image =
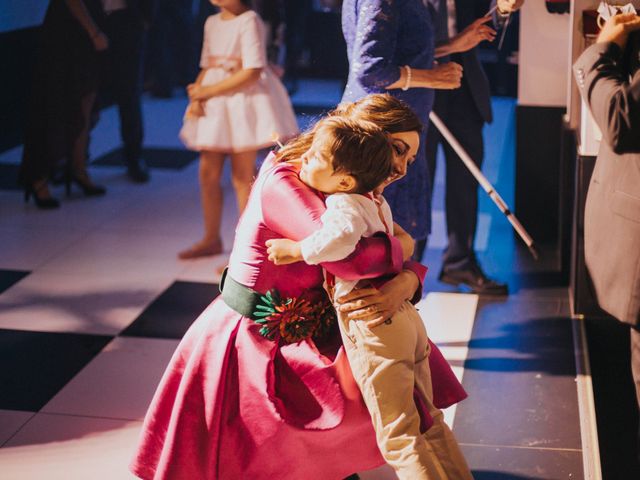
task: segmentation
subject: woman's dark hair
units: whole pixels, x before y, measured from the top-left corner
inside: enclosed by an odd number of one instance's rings
[[[332,166],[335,172],[350,175],[356,182],[356,188],[350,193],[366,193],[372,191],[386,180],[391,175],[393,166],[393,153],[390,140],[387,133],[373,123],[348,119],[338,116],[324,118],[319,121],[315,131],[316,138],[322,141],[321,152],[331,159]]]
[[[420,133],[423,128],[421,121],[409,106],[405,103],[388,94],[371,94],[355,102],[342,104],[327,115],[331,117],[339,117],[372,123],[390,134],[413,131]],[[278,161],[289,161],[298,159],[311,147],[318,123],[313,127],[287,143],[277,154]]]
[[[353,119],[367,121],[373,123],[390,134],[414,131],[421,134],[423,126],[421,121],[411,108],[404,102],[388,94],[372,94],[352,103],[348,103],[340,104],[332,113],[332,115],[338,115],[347,117]]]

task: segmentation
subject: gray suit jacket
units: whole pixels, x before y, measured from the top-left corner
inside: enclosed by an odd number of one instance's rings
[[[602,308],[620,320],[631,325],[640,326],[640,70],[636,70],[632,77],[622,58],[623,53],[619,47],[612,43],[594,44],[584,51],[574,65],[574,72],[581,94],[589,106],[595,120],[602,132],[603,136],[587,196],[585,215],[585,251],[586,263],[594,284],[598,300]],[[640,53],[637,48],[633,54],[637,57]]]

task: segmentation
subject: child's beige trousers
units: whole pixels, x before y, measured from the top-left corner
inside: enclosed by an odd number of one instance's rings
[[[433,395],[428,357],[429,347],[426,329],[415,307],[410,302],[406,302],[392,318],[390,322],[370,329],[361,321],[349,321],[341,315],[339,324],[350,365],[372,418],[379,448],[387,463],[392,466],[401,480],[444,480],[473,479],[469,469],[452,432],[444,422],[442,412],[433,405]],[[420,418],[414,402],[414,386],[416,386],[427,405],[434,422],[425,434],[420,434]]]

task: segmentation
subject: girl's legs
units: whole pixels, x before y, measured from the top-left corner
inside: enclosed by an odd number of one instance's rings
[[[222,243],[220,237],[220,228],[223,200],[223,195],[221,185],[221,179],[224,162],[225,154],[216,152],[201,151],[199,173],[199,179],[205,231],[202,239],[177,255],[182,259],[189,259],[218,254],[222,252]]]
[[[252,183],[255,176],[255,167],[257,151],[251,151],[231,154],[232,182],[236,195],[239,216],[241,215],[247,203]]]

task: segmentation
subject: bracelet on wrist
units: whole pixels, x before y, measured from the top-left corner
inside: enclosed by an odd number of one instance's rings
[[[406,77],[404,86],[401,88],[403,91],[407,91],[411,87],[412,73],[411,67],[408,65],[404,65],[403,68],[404,69],[406,73]]]

